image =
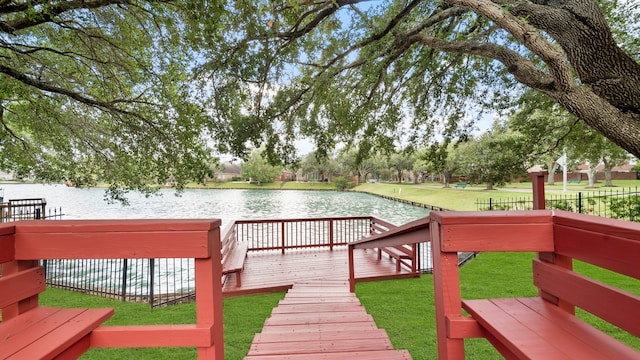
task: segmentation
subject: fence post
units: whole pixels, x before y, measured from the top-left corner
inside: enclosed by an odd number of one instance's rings
[[[583,213],[582,202],[582,192],[579,192],[578,195],[578,213]]]
[[[533,209],[537,210],[540,209],[540,210],[545,209],[546,206],[545,201],[544,176],[549,173],[546,171],[541,171],[537,172],[528,173],[532,181],[533,201]]]
[[[150,278],[149,283],[149,302],[152,309],[154,306],[154,285],[155,265],[155,259],[150,257],[149,262],[149,268],[150,266],[149,273]]]
[[[122,281],[122,285],[121,294],[122,301],[126,301],[126,292],[128,268],[128,259],[124,258],[123,261]]]
[[[489,201],[489,209],[490,211],[493,210],[492,203],[492,198],[490,198]]]

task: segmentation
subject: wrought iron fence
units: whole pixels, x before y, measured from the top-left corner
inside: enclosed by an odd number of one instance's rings
[[[589,192],[582,192],[566,194],[546,194],[545,205],[547,209],[556,209],[599,216],[637,222],[640,221],[640,193],[637,188],[611,189]],[[515,198],[480,200],[476,201],[476,206],[477,210],[531,210],[533,207],[533,201],[532,196],[524,196]]]
[[[191,301],[195,295],[195,275],[193,259],[101,259],[61,260],[51,259],[42,261],[45,271],[47,285],[68,290],[79,291],[84,293],[127,301],[148,303],[153,307],[168,305]]]
[[[63,216],[61,208],[46,209],[46,200],[43,198],[31,198],[29,199],[14,199],[0,203],[0,222],[7,222],[23,220],[46,219],[59,219]]]

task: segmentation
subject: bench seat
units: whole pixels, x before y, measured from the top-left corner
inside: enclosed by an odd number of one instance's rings
[[[378,248],[378,259],[381,259],[382,252],[386,253],[392,258],[396,260],[396,271],[400,273],[401,267],[403,264],[412,270],[411,262],[413,258],[412,249],[410,246],[399,245],[401,246],[386,247]]]
[[[43,307],[35,307],[35,308],[6,321],[0,322],[0,334],[4,334],[0,340],[0,359],[53,359],[63,355],[75,357],[89,349],[90,345],[89,334],[114,314],[113,309],[86,309],[82,308],[66,309]]]
[[[238,242],[234,241],[235,244],[231,247],[228,248],[227,252],[223,254],[222,274],[225,275],[236,273],[236,285],[238,288],[241,287],[241,273],[244,268],[244,263],[247,255],[248,249],[248,242]]]
[[[569,313],[541,298],[530,298],[484,299],[478,300],[466,300],[462,302],[462,306],[488,333],[487,339],[497,339],[497,345],[505,346],[509,353],[514,354],[515,358],[526,359],[600,359],[604,360],[613,359],[638,359],[638,352],[577,318]]]

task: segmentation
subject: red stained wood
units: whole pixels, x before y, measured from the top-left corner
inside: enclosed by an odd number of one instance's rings
[[[549,210],[535,210],[531,211],[443,211],[432,211],[429,216],[431,220],[444,225],[467,224],[492,224],[496,223],[503,224],[521,224],[548,223],[553,222],[552,218],[553,212]]]
[[[262,333],[256,335],[246,359],[272,359],[276,356],[280,359],[342,359],[356,357],[371,359],[410,359],[408,353],[394,351],[385,331],[377,328],[373,320],[358,302],[340,303],[313,303],[313,299],[357,299],[348,289],[348,282],[323,282],[323,283],[297,284],[289,291],[279,306],[273,311],[271,316],[265,323]],[[305,299],[306,303],[286,303],[291,299]],[[335,354],[334,358],[329,354]]]
[[[506,299],[472,300],[463,302],[463,307],[488,331],[510,350],[520,358],[533,359],[637,359],[640,353],[596,330],[591,326],[582,322],[571,315],[539,298],[528,298],[524,299]]]
[[[289,251],[284,255],[277,251],[248,252],[242,273],[242,284],[239,288],[235,281],[235,274],[230,274],[224,284],[223,289],[224,296],[234,296],[279,291],[285,291],[290,288],[296,283],[307,282],[311,280],[340,281],[345,283],[349,280],[348,252],[347,247],[334,247],[333,252],[326,249]],[[391,278],[414,277],[419,275],[404,268],[398,273],[395,268],[395,262],[388,259],[378,260],[375,250],[354,250],[355,264],[355,276],[357,281]]]
[[[68,233],[48,233],[44,235],[40,233],[16,233],[16,259],[87,259],[99,257],[104,258],[187,258],[191,257],[202,258],[210,256],[206,232],[177,231],[173,232],[141,232],[103,231],[93,233],[89,232],[73,233],[73,237]]]
[[[385,350],[381,351],[365,351],[345,352],[331,353],[309,354],[290,354],[248,356],[244,360],[333,360],[356,359],[379,360],[410,360],[411,358],[410,354],[404,350]]]
[[[554,251],[553,236],[553,226],[551,222],[545,223],[521,224],[506,224],[496,221],[496,223],[490,224],[459,224],[447,226],[444,231],[441,249],[446,252],[465,251]],[[489,219],[498,220],[494,218]]]
[[[589,230],[579,229],[563,225],[556,225],[554,228],[554,235],[556,247],[556,253],[573,258],[629,276],[640,279],[640,266],[638,266],[638,260],[640,257],[640,240],[632,238],[613,235],[612,233],[606,232],[596,232]]]
[[[573,313],[574,304],[637,336],[640,334],[640,297],[588,278],[572,271],[572,259],[576,258],[638,279],[640,272],[637,261],[640,250],[640,225],[562,212],[535,211],[515,213],[432,213],[430,226],[433,248],[440,250],[434,253],[434,280],[439,357],[445,359],[465,359],[462,339],[485,336],[506,359],[639,359],[640,353],[576,318]],[[534,283],[539,287],[540,297],[521,299],[492,299],[463,301],[462,306],[473,318],[462,317],[460,311],[460,289],[456,251],[539,251],[539,259],[533,261]]]
[[[212,345],[211,336],[212,328],[206,328],[195,325],[149,325],[147,326],[105,326],[94,330],[91,336],[91,343],[93,347],[103,348],[104,347],[155,347],[161,344],[164,347],[177,346],[192,346],[207,347]]]
[[[21,222],[15,225],[17,235],[0,235],[0,250],[5,250],[15,242],[15,261],[3,264],[3,275],[0,279],[0,304],[4,320],[0,325],[0,358],[31,359],[74,359],[92,346],[111,347],[187,346],[198,347],[199,358],[224,358],[222,322],[222,295],[219,220],[119,220],[115,221],[43,221]],[[44,289],[44,272],[33,259],[50,258],[72,259],[83,258],[130,258],[174,258],[178,257],[195,258],[197,325],[175,325],[98,327],[113,314],[113,309],[52,309],[37,306],[37,294]]]
[[[15,228],[12,224],[11,226],[2,225],[0,228],[0,264],[14,260],[14,234]]]
[[[573,272],[554,265],[534,260],[534,284],[544,291],[575,305],[619,327],[628,331],[636,336],[640,336],[640,297],[620,290]]]
[[[0,342],[0,358],[15,359],[52,359],[83,338],[107,319],[113,315],[113,309],[55,309],[39,307],[23,315],[7,321],[0,324],[0,333],[4,334]]]

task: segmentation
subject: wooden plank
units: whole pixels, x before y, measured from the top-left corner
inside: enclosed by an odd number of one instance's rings
[[[327,316],[324,314],[303,313],[299,314],[289,314],[286,316],[276,316],[268,318],[265,322],[265,325],[290,325],[316,323],[343,323],[362,322],[373,321],[373,318],[368,314],[364,313],[342,312],[335,312]]]
[[[207,231],[173,231],[171,232],[110,232],[52,233],[16,233],[16,244],[15,257],[19,260],[42,259],[80,259],[105,258],[205,258],[210,256]]]
[[[388,339],[386,331],[381,329],[369,329],[371,330],[351,331],[345,331],[341,330],[331,331],[305,332],[290,333],[283,337],[283,333],[259,333],[255,335],[253,343],[257,343],[288,342],[303,342],[313,340],[318,340],[333,341],[347,339]]]
[[[337,340],[310,340],[303,342],[259,343],[253,343],[249,351],[249,355],[271,355],[294,354],[305,354],[335,352],[346,352],[382,350],[394,350],[388,338],[383,339],[377,338],[372,339],[350,339],[335,341]]]
[[[485,329],[489,331],[512,351],[522,358],[535,359],[565,358],[570,359],[637,359],[640,353],[613,339],[555,306],[550,304],[539,298],[526,298],[524,299],[502,299],[465,301],[463,305],[465,309],[471,313]]]
[[[538,223],[506,224],[502,223],[486,224],[458,224],[445,226],[443,230],[443,240],[440,250],[446,252],[473,251],[554,251],[553,234],[553,226],[551,222],[546,223]]]
[[[559,317],[565,319],[562,321],[556,321],[555,325],[561,327],[566,331],[578,337],[586,340],[590,347],[594,348],[596,352],[604,354],[605,357],[612,359],[636,359],[640,358],[640,352],[631,348],[608,335],[574,317],[573,315],[569,314],[539,298],[523,298],[518,300],[542,316],[553,321]]]
[[[640,241],[640,223],[607,218],[603,217],[574,213],[559,210],[555,210],[553,219],[554,224],[594,232],[607,234],[611,236],[625,238],[634,241]]]
[[[518,224],[549,223],[553,222],[552,216],[553,212],[549,210],[532,210],[530,211],[434,211],[430,212],[429,216],[431,220],[444,225],[479,224]]]
[[[262,331],[263,334],[269,334],[271,333],[286,334],[310,332],[312,333],[338,331],[362,331],[375,330],[377,328],[374,322],[353,322],[351,323],[325,323],[303,324],[287,324],[286,326],[265,324]]]
[[[555,245],[556,247],[555,252],[559,254],[573,258],[629,276],[640,280],[640,266],[637,265],[640,254],[640,241],[614,235],[610,233],[594,232],[594,231],[575,228],[563,225],[555,225],[554,230]]]
[[[207,347],[212,345],[211,337],[212,331],[212,327],[208,328],[193,324],[194,325],[152,325],[130,326],[104,326],[94,330],[91,336],[91,342],[93,347],[101,348],[116,347],[178,347],[182,346],[201,347]]]
[[[640,297],[612,287],[555,265],[535,260],[533,262],[534,272],[534,284],[541,289],[581,308],[635,335],[640,337]]]
[[[0,231],[7,233],[3,234],[0,234],[0,264],[5,263],[11,261],[15,259],[14,242],[14,236],[12,232],[14,227],[13,226],[9,227],[0,227]]]
[[[308,313],[318,313],[334,311],[337,312],[365,312],[364,307],[359,303],[352,302],[350,303],[346,303],[312,304],[308,303],[304,304],[296,304],[290,305],[281,303],[272,311],[272,315],[279,314]]]
[[[25,233],[83,233],[112,232],[114,228],[122,232],[146,232],[201,231],[206,232],[215,228],[219,227],[221,223],[221,219],[129,219],[125,220],[58,220],[54,222],[46,220],[40,220],[24,222],[18,222],[16,232]]]
[[[352,246],[357,249],[371,249],[375,248],[396,246],[430,241],[429,230],[429,217],[425,217],[420,219],[410,222],[401,226],[391,228],[387,231],[382,232],[352,243]]]
[[[55,309],[39,308],[37,314],[46,315],[42,318],[28,318],[32,321],[25,321],[21,319],[24,315],[10,320],[5,323],[12,323],[6,326],[12,328],[16,322],[23,329],[17,333],[11,330],[12,336],[5,337],[0,348],[0,358],[15,359],[52,359],[85,336],[113,315],[113,309]]]
[[[43,292],[46,287],[44,273],[44,269],[40,266],[25,270],[17,273],[0,277],[0,309]]]
[[[244,358],[246,360],[333,360],[356,359],[379,360],[410,360],[411,357],[407,350],[384,350],[382,351],[365,351],[345,352],[310,354],[298,354],[264,355],[260,355],[254,356],[250,355]]]

